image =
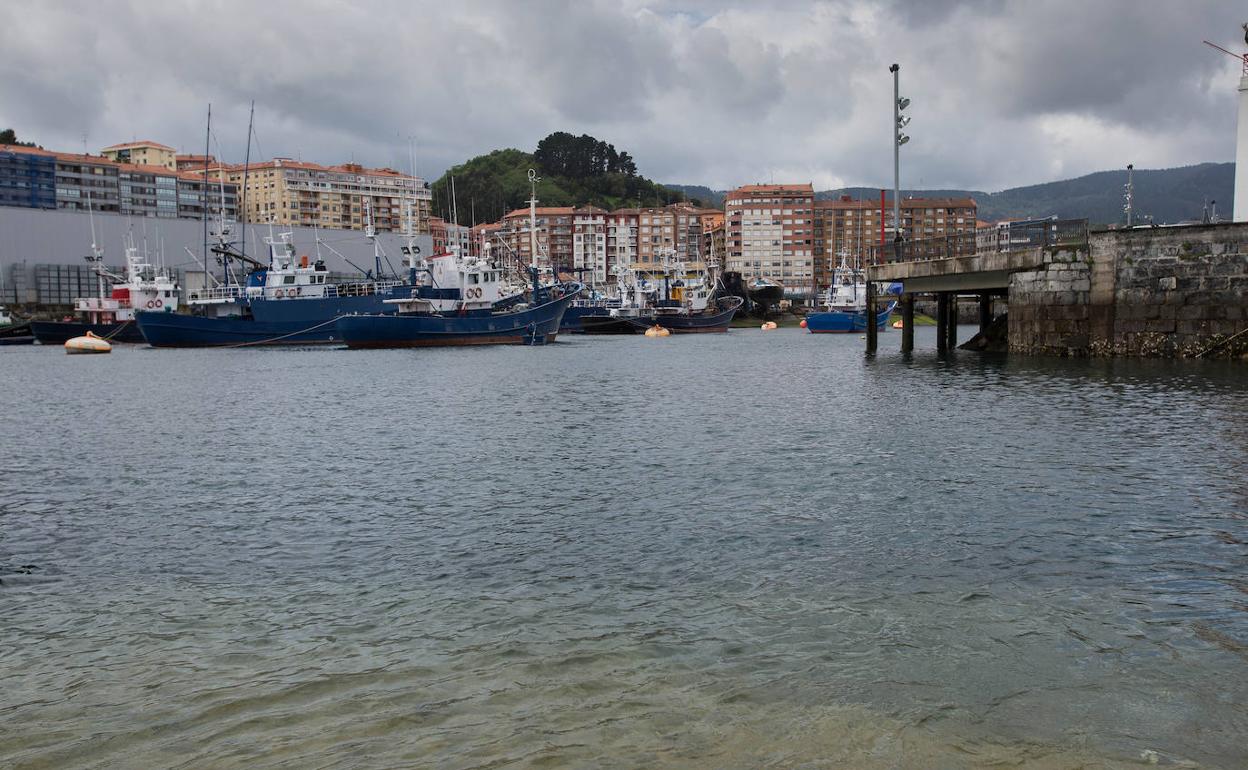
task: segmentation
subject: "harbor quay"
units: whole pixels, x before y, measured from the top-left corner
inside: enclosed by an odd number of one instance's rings
[[[943,255],[877,264],[867,268],[870,282],[899,282],[904,286],[900,304],[902,315],[913,317],[915,298],[936,299],[939,349],[948,350],[957,344],[956,302],[969,297],[978,300],[982,345],[968,344],[1012,353],[1066,356],[1109,356],[1203,358],[1234,358],[1248,355],[1248,223],[1224,223],[1084,232],[1083,236],[1014,251],[953,257]],[[913,333],[903,317],[902,350],[913,350]],[[879,340],[868,330],[867,348],[873,351]]]

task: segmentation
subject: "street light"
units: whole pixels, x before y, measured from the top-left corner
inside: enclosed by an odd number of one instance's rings
[[[899,93],[899,64],[893,63],[889,69],[894,75],[894,228],[894,258],[900,262],[901,256],[901,246],[903,238],[900,210],[900,184],[899,167],[900,147],[908,142],[909,138],[902,130],[910,121],[910,117],[903,115],[902,111],[908,108],[911,102],[909,98],[901,97]]]

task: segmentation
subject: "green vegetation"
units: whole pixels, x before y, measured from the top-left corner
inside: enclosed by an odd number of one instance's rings
[[[936,326],[937,323],[935,319],[924,314],[916,312],[914,316],[914,324],[916,327],[925,326]],[[902,320],[901,312],[894,312],[889,318],[887,323],[891,326],[895,322]]]
[[[682,193],[666,188],[638,175],[634,161],[627,152],[617,151],[614,146],[586,135],[576,137],[565,132],[556,132],[540,141],[534,153],[513,149],[498,150],[471,159],[448,170],[432,187],[434,214],[451,221],[451,180],[453,176],[459,223],[466,224],[498,221],[511,210],[526,207],[530,192],[527,170],[536,168],[541,179],[536,188],[540,206],[597,206],[609,210],[622,207],[665,205],[685,199]]]
[[[9,145],[29,147],[36,147],[35,142],[23,142],[19,141],[13,128],[7,128],[0,131],[0,145]]]

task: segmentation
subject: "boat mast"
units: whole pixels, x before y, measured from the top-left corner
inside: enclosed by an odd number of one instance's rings
[[[254,100],[252,100],[250,106],[243,179],[243,194],[242,206],[244,213],[244,222],[247,217],[246,209],[248,180],[250,161],[250,151],[254,119]],[[231,277],[228,252],[223,254],[226,283],[230,284]],[[240,254],[246,257],[246,225],[242,229],[242,236]]]
[[[373,246],[374,252],[375,271],[373,280],[380,280],[381,274],[381,255],[379,249],[379,245],[376,238],[376,229],[373,221],[370,195],[363,197],[363,203],[365,222],[365,236]]]
[[[104,300],[103,251],[98,246],[94,221],[91,191],[87,189],[87,201],[90,227],[91,231],[91,256],[87,257],[87,261],[91,262],[97,275],[97,291],[99,299]]]
[[[530,268],[536,271],[537,265],[537,247],[536,224],[536,183],[540,180],[534,169],[529,169],[527,175],[531,185],[530,211],[529,222],[530,260]]]

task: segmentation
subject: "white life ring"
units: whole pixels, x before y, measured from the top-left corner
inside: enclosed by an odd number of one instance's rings
[[[163,303],[161,299],[157,298],[154,302],[154,306],[158,309],[163,307]]]
[[[275,290],[274,294],[276,298],[281,298],[283,297],[285,293],[283,289],[280,288]]]
[[[148,300],[146,304],[147,309],[151,309],[155,307],[155,304],[153,300]]]

